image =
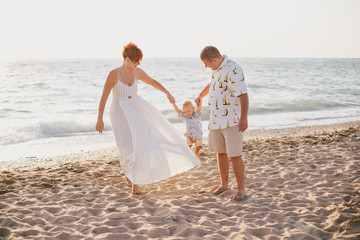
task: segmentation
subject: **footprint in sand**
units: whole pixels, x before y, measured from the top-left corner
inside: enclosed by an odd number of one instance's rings
[[[5,228],[0,228],[0,237],[4,237],[4,238],[9,236],[11,233],[9,229]]]

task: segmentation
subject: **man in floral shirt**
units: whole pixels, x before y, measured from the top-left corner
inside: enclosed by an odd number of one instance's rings
[[[238,191],[232,199],[239,201],[245,197],[244,183],[245,169],[242,157],[243,139],[243,133],[248,127],[247,119],[249,103],[248,95],[243,72],[239,65],[234,62],[224,55],[221,55],[218,49],[212,46],[207,46],[202,51],[200,57],[205,66],[212,69],[211,79],[195,101],[202,104],[202,98],[210,92],[209,99],[210,116],[209,123],[209,141],[208,139],[209,150],[217,153],[218,165],[222,184],[215,189],[214,194],[219,194],[228,189],[229,175],[229,157],[232,163],[237,182],[237,187]]]

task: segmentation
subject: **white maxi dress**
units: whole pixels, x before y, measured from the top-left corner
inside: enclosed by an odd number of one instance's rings
[[[118,80],[112,90],[113,98],[110,111],[110,116],[112,128],[120,155],[120,164],[124,173],[130,180],[134,184],[144,185],[156,182],[170,177],[188,170],[200,164],[199,160],[191,149],[185,143],[178,132],[164,116],[153,106],[141,97],[137,95],[137,78],[132,86],[128,86]]]

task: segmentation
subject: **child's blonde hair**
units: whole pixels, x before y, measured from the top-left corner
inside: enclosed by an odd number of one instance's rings
[[[182,103],[182,108],[184,108],[186,106],[192,106],[194,109],[194,106],[191,100],[184,100]]]

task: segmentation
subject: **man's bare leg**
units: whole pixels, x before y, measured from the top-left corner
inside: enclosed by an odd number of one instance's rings
[[[221,185],[218,187],[216,189],[213,193],[215,195],[219,194],[223,192],[228,189],[229,177],[229,161],[228,157],[226,153],[218,153],[217,156],[218,167],[220,175],[221,181]]]
[[[238,157],[230,157],[235,175],[237,183],[237,189],[238,191],[233,198],[234,200],[239,201],[243,199],[244,199],[245,195],[244,186],[245,172],[245,168],[243,160],[241,156],[236,156]]]

